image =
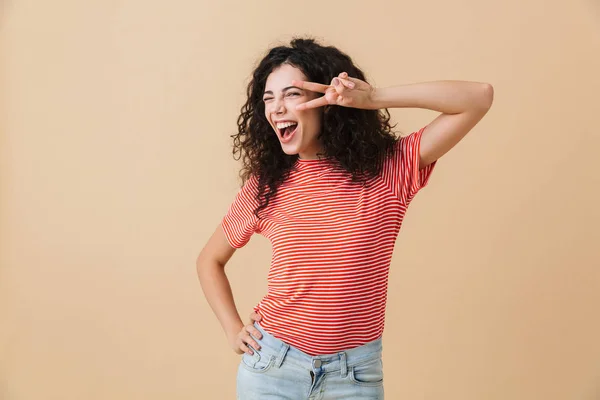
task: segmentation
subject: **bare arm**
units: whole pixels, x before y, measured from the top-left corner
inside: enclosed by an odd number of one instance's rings
[[[258,349],[261,347],[249,336],[249,331],[260,339],[260,334],[253,326],[245,327],[236,308],[230,284],[225,272],[225,265],[234,253],[235,249],[227,241],[220,224],[217,228],[197,258],[196,267],[200,283],[205,296],[211,308],[218,319],[226,335],[230,345],[236,353],[240,354],[244,352],[253,353],[246,345],[248,343]]]
[[[476,82],[451,80],[417,83],[381,88],[374,88],[366,82],[349,76],[343,71],[338,77],[333,79],[331,85],[326,85],[303,81],[292,81],[295,86],[317,92],[324,93],[321,97],[296,106],[297,111],[328,105],[335,105],[365,109],[402,108],[421,108],[442,112],[439,116],[427,125],[422,134],[420,146],[420,159],[419,168],[423,168],[432,163],[453,148],[484,116],[492,105],[494,92],[491,84]]]
[[[438,81],[404,85],[373,90],[371,107],[376,109],[385,108],[413,107],[433,110],[443,113],[429,123],[423,132],[420,147],[420,168],[424,168],[452,149],[484,116],[492,105],[493,99],[493,87],[487,83],[463,81]]]

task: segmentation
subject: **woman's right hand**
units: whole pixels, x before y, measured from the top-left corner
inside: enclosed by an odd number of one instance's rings
[[[239,333],[231,339],[231,345],[233,349],[237,354],[241,354],[246,353],[253,356],[253,351],[248,346],[248,345],[252,346],[255,350],[260,350],[260,345],[256,342],[255,338],[259,340],[262,339],[262,334],[256,329],[254,325],[254,321],[259,321],[261,316],[256,313],[252,313],[250,316],[251,321],[248,325],[243,326]],[[254,337],[250,336],[253,335]]]

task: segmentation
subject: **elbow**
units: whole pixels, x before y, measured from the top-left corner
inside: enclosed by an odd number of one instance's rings
[[[492,85],[488,83],[481,83],[481,90],[480,97],[478,101],[478,106],[482,111],[486,111],[490,109],[492,105],[494,97],[494,89]]]
[[[202,276],[206,271],[209,266],[214,265],[214,263],[210,263],[207,257],[201,252],[197,258],[196,261],[196,270],[199,277],[202,281]]]
[[[204,267],[206,263],[205,263],[203,257],[202,259],[202,254],[200,254],[197,259],[196,262],[196,272],[201,283],[202,283],[202,276],[205,271],[205,267]]]
[[[221,262],[221,261],[210,256],[203,251],[199,255],[196,260],[196,270],[200,278],[202,278],[202,275],[206,273],[210,275],[212,271],[222,269],[220,270],[225,270],[225,263]]]

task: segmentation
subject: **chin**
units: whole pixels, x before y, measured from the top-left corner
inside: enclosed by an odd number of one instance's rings
[[[298,140],[298,143],[280,143],[281,146],[284,153],[288,155],[296,155],[300,153],[301,149],[299,145],[300,140]],[[299,139],[301,138],[296,138]]]
[[[287,148],[283,147],[282,149],[284,153],[291,156],[293,155],[297,155],[299,154],[299,150],[295,148]]]

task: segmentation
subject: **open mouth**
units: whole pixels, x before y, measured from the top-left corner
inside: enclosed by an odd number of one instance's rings
[[[284,142],[290,139],[296,131],[298,126],[298,123],[289,121],[291,122],[279,123],[277,124],[277,128],[280,135],[280,136]]]

